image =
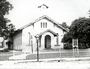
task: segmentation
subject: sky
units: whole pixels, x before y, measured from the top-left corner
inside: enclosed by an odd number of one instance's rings
[[[87,17],[89,16],[88,12],[90,8],[90,0],[9,0],[10,2],[14,7],[10,12],[10,14],[5,17],[7,17],[11,20],[11,24],[12,23],[15,25],[16,29],[17,29],[27,24],[32,22],[38,18],[44,15],[46,15],[55,21],[61,24],[62,22],[66,22],[68,24],[66,25],[71,25],[72,21],[74,21],[74,20],[79,18],[80,17]],[[42,6],[40,5],[44,4],[48,6],[50,8],[46,9],[45,7],[38,8],[38,6]]]

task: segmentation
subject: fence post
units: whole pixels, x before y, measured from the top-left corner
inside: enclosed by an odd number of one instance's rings
[[[73,49],[73,57],[77,57],[75,56],[79,57],[79,53],[78,44],[78,39],[72,39],[72,43]]]

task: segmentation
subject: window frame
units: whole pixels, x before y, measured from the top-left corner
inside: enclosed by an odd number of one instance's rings
[[[47,22],[41,22],[41,28],[47,28]]]

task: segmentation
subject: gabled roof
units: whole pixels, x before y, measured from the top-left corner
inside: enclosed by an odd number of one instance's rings
[[[55,21],[49,17],[45,15],[43,16],[42,16],[35,20],[35,21],[28,24],[20,28],[19,30],[22,30],[30,26],[39,21],[43,19],[46,19],[58,26],[60,28],[67,32],[70,30],[66,28],[65,28],[60,24]]]

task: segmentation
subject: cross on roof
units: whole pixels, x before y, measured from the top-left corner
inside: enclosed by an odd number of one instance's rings
[[[49,7],[47,5],[43,4],[37,7],[40,8],[44,8],[48,9]]]

